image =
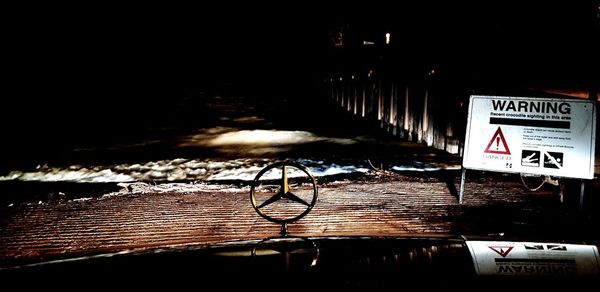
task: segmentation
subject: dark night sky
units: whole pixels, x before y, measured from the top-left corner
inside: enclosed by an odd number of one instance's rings
[[[190,71],[207,74],[216,71],[226,75],[244,69],[249,65],[281,66],[281,61],[302,63],[306,59],[315,55],[323,43],[323,35],[331,25],[343,22],[366,26],[380,23],[399,28],[412,37],[434,35],[442,39],[456,37],[462,42],[480,42],[491,36],[503,37],[512,42],[525,40],[525,44],[542,43],[563,46],[566,40],[573,47],[586,46],[584,27],[593,13],[584,11],[591,5],[585,3],[576,6],[568,1],[525,6],[518,1],[486,1],[487,4],[434,4],[425,0],[421,5],[396,4],[392,6],[359,4],[322,7],[316,5],[279,7],[270,5],[238,7],[234,4],[223,4],[219,7],[181,7],[165,9],[161,7],[87,7],[79,10],[43,9],[17,17],[8,28],[16,54],[35,71],[40,69],[52,72],[65,71],[64,74],[79,75],[68,71],[78,71],[93,75],[104,75],[102,71],[116,72],[123,68],[122,74],[131,77],[127,72],[148,74],[165,70],[176,70],[185,75]]]
[[[396,28],[416,51],[425,54],[433,51],[444,60],[464,58],[466,54],[475,54],[485,58],[531,58],[536,62],[580,63],[591,45],[592,4],[584,2],[576,6],[569,1],[524,5],[519,1],[488,1],[484,4],[441,4],[430,1],[419,1],[420,5],[400,4],[345,4],[322,6],[311,4],[281,6],[266,4],[259,6],[226,3],[219,6],[173,7],[70,7],[46,9],[40,6],[37,11],[26,10],[9,25],[9,68],[15,74],[11,77],[21,90],[40,92],[52,90],[53,98],[61,98],[59,93],[79,95],[82,90],[91,94],[132,96],[140,94],[153,87],[168,91],[174,88],[183,88],[216,80],[273,77],[318,73],[327,61],[327,32],[334,24],[347,23],[357,27],[382,26]],[[549,53],[548,58],[539,57]]]
[[[327,32],[318,26],[323,22],[311,23],[312,19],[286,13],[280,15],[263,12],[228,11],[223,8],[195,8],[191,10],[161,11],[160,7],[101,11],[91,9],[75,13],[67,12],[47,13],[43,11],[19,19],[11,24],[11,70],[15,73],[12,77],[20,89],[36,92],[52,93],[54,99],[66,99],[75,95],[102,95],[110,99],[132,98],[141,94],[160,95],[167,91],[178,89],[188,90],[192,87],[220,80],[255,78],[267,74],[281,76],[280,71],[305,71],[306,60],[312,60],[319,45],[319,35],[325,36]]]
[[[75,127],[101,128],[106,124],[125,125],[146,119],[161,120],[156,110],[194,89],[214,87],[227,80],[233,86],[250,86],[255,90],[269,84],[278,84],[283,87],[311,82],[328,68],[332,53],[327,32],[338,24],[349,24],[354,28],[391,27],[411,46],[416,59],[431,59],[458,67],[467,64],[462,70],[471,70],[475,64],[493,76],[493,72],[525,71],[534,67],[539,72],[550,72],[549,77],[560,80],[573,71],[587,72],[598,68],[594,52],[598,41],[594,36],[598,32],[597,5],[587,1],[577,4],[567,1],[552,2],[542,1],[524,6],[521,1],[487,1],[483,4],[464,4],[418,1],[419,5],[383,2],[377,5],[367,1],[356,4],[341,3],[328,5],[300,2],[289,4],[255,4],[222,3],[217,6],[166,7],[158,6],[82,6],[22,7],[4,10],[8,17],[3,38],[5,82],[1,111],[1,128],[10,143],[28,143],[27,135],[43,133],[50,137]],[[30,120],[37,124],[33,126],[26,125]]]

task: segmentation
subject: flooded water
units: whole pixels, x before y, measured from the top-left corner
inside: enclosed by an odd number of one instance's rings
[[[58,154],[32,160],[29,167],[11,168],[0,174],[0,181],[115,183],[121,182],[228,181],[251,181],[262,168],[278,160],[290,159],[307,166],[314,176],[320,177],[344,174],[361,174],[380,168],[396,171],[432,171],[460,168],[460,163],[457,158],[414,143],[405,142],[378,132],[377,128],[348,116],[328,101],[319,101],[315,96],[297,99],[248,97],[241,95],[214,95],[204,92],[198,92],[182,99],[177,107],[178,113],[165,113],[165,117],[171,117],[176,123],[167,123],[123,136],[116,135],[99,143],[74,143],[75,147],[64,149]]]

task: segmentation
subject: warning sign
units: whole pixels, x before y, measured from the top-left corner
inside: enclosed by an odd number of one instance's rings
[[[499,254],[500,256],[505,257],[508,255],[513,248],[513,246],[488,246],[489,248]]]
[[[600,260],[597,247],[593,245],[563,244],[522,242],[514,242],[466,241],[477,275],[506,276],[567,276],[576,275],[595,276],[600,275]]]
[[[471,96],[470,100],[463,158],[463,165],[466,169],[546,175],[575,178],[591,179],[594,175],[595,139],[596,125],[596,102],[590,100],[520,97],[490,96]]]
[[[492,138],[488,144],[484,152],[487,153],[500,154],[509,155],[511,154],[503,134],[500,127],[498,127]]]

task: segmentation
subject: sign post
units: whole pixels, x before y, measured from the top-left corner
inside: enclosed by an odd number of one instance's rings
[[[535,174],[571,178],[592,179],[594,174],[596,111],[595,102],[587,100],[544,98],[492,96],[482,96],[472,95],[470,99],[463,160],[463,168],[499,172]],[[464,179],[461,179],[461,190],[458,202],[462,203],[464,188]]]

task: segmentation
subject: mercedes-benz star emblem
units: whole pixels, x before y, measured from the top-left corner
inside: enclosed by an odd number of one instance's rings
[[[251,187],[250,194],[253,207],[260,216],[270,221],[285,225],[298,220],[308,214],[316,203],[318,193],[315,178],[309,173],[308,169],[299,163],[285,161],[283,162],[277,162],[270,165],[261,170],[256,176]],[[263,178],[266,173],[271,174],[281,168],[281,176],[278,183],[275,186],[277,192],[262,189],[258,190],[262,184],[269,181],[267,177]],[[294,190],[290,188],[288,173],[295,173],[294,181],[307,182],[312,185],[312,196],[310,200],[306,194],[306,188]],[[280,202],[292,203],[296,206],[281,204],[287,208],[267,208],[267,207]],[[300,210],[300,214],[296,215],[289,213]],[[266,209],[270,209],[271,214],[267,214]],[[259,192],[261,199],[267,197],[267,199],[259,200]],[[303,192],[302,196],[298,195],[298,192]],[[297,174],[301,174],[300,178]]]

